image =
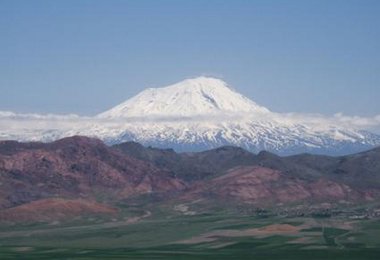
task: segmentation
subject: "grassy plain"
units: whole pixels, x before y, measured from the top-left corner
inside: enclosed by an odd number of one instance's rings
[[[62,223],[55,222],[24,225],[16,224],[0,225],[0,259],[378,259],[380,251],[380,221],[376,219],[367,219],[355,220],[343,217],[316,218],[306,217],[252,216],[222,207],[197,211],[191,204],[180,206],[173,204],[158,207],[151,204],[150,206],[122,205],[122,213],[118,218],[108,219],[93,217]]]

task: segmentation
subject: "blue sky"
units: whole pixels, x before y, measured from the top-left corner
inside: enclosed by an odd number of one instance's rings
[[[339,112],[350,115],[372,116],[380,113],[380,0],[322,0],[202,1],[198,0],[186,1],[177,0],[143,1],[91,0],[39,1],[0,0],[0,110],[41,113],[75,113],[83,115],[95,115],[127,99],[145,88],[164,86],[189,77],[208,75],[222,78],[243,94],[274,111],[333,114]]]

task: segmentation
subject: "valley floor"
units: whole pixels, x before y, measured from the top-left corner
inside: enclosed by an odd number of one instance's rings
[[[95,217],[83,218],[67,223],[56,222],[41,224],[19,225],[3,224],[0,228],[0,259],[6,259],[126,259],[286,259],[377,259],[380,252],[380,220],[376,218],[359,219],[359,216],[336,216],[294,217],[265,214],[246,214],[230,209],[197,210],[192,205],[176,204],[163,207],[153,207],[125,206],[120,217],[112,219],[104,219]]]

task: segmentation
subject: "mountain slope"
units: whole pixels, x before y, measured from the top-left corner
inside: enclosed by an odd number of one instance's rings
[[[130,141],[161,148],[172,148],[177,151],[190,152],[206,150],[229,145],[241,147],[252,152],[258,152],[264,150],[283,155],[306,153],[341,155],[364,151],[380,144],[380,136],[354,127],[346,123],[330,118],[318,115],[304,115],[275,113],[259,105],[233,90],[224,82],[218,79],[203,77],[188,79],[167,87],[146,90],[117,106],[95,117],[23,115],[7,114],[0,116],[0,140],[40,141],[49,142],[68,136],[81,135],[99,138],[109,144],[114,144]]]
[[[283,157],[267,152],[261,152],[256,155],[237,147],[222,147],[207,151],[195,153],[177,153],[173,150],[145,147],[136,143],[129,142],[113,146],[127,155],[147,161],[164,170],[168,170],[173,175],[189,182],[188,189],[179,197],[185,201],[207,200],[226,201],[231,200],[240,203],[259,205],[265,207],[279,203],[300,203],[307,202],[310,206],[319,203],[355,203],[361,201],[370,201],[380,196],[380,177],[379,170],[380,154],[378,148],[365,152],[348,156],[336,157],[306,154],[287,157]]]
[[[36,200],[59,197],[71,199],[75,198],[94,199],[100,195],[105,198],[114,199],[121,199],[144,194],[172,192],[186,188],[182,181],[168,176],[169,174],[148,163],[123,154],[116,150],[108,147],[99,140],[77,136],[59,140],[49,144],[35,143],[0,142],[0,198],[0,209],[15,206]]]
[[[196,181],[213,178],[224,174],[235,167],[254,166],[276,170],[289,177],[296,178],[306,181],[314,181],[323,178],[361,189],[380,189],[380,147],[359,153],[345,156],[336,157],[322,155],[302,154],[292,156],[282,157],[275,154],[263,151],[258,154],[254,154],[237,147],[228,146],[202,152],[186,153],[178,153],[169,149],[161,149],[149,147],[145,147],[140,144],[131,142],[127,142],[113,146],[115,148],[129,156],[152,163],[157,167],[170,172],[172,176],[177,176],[188,181]]]
[[[211,78],[202,77],[186,80],[164,88],[148,89],[114,108],[97,116],[102,119],[113,120],[113,124],[118,124],[119,128],[97,125],[95,134],[90,128],[86,134],[99,136],[107,142],[113,144],[131,140],[144,144],[163,148],[168,147],[173,148],[178,151],[201,151],[227,145],[239,146],[254,152],[266,150],[281,154],[295,154],[305,152],[341,155],[366,150],[380,143],[380,137],[371,133],[344,126],[322,118],[314,117],[306,118],[274,113],[229,88],[225,82]]]
[[[236,147],[226,146],[198,153],[177,153],[171,149],[160,149],[150,147],[146,148],[140,144],[133,142],[127,142],[112,146],[129,156],[154,164],[157,167],[169,171],[173,177],[174,176],[181,178],[187,181],[193,181],[200,180],[220,174],[229,169],[237,166],[250,165],[256,163],[256,156],[253,154],[241,148]]]
[[[214,115],[222,113],[240,113],[244,112],[251,113],[264,113],[269,112],[266,108],[258,106],[257,104],[228,87],[226,83],[218,79],[203,77],[185,80],[176,84],[161,88],[150,88],[143,91],[134,97],[119,105],[99,115],[102,118],[114,118],[144,116],[160,116],[164,117],[173,116],[178,116],[182,117],[187,116],[208,115]]]
[[[72,219],[82,215],[116,216],[125,205],[134,206],[149,202],[166,207],[175,204],[192,203],[200,200],[205,207],[219,203],[234,206],[239,205],[269,207],[279,206],[283,207],[299,205],[308,208],[325,204],[344,205],[371,202],[380,197],[380,179],[378,171],[380,167],[380,154],[378,149],[343,157],[334,157],[305,154],[288,157],[282,157],[264,151],[256,155],[237,147],[223,147],[198,153],[185,153],[179,154],[169,149],[146,148],[136,143],[121,144],[110,148],[97,139],[76,136],[59,140],[48,144],[36,143],[0,142],[0,222],[27,221],[29,215],[32,222]]]
[[[193,200],[197,198],[215,198],[227,200],[235,200],[239,202],[244,202],[248,204],[261,205],[266,206],[270,205],[274,206],[277,203],[287,203],[307,201],[311,204],[326,202],[336,202],[340,200],[344,200],[352,202],[363,200],[372,200],[371,194],[364,191],[356,190],[349,186],[343,183],[331,181],[326,178],[321,178],[314,180],[307,180],[294,177],[272,169],[254,166],[247,166],[234,168],[228,171],[223,175],[195,184],[192,188],[184,197]]]

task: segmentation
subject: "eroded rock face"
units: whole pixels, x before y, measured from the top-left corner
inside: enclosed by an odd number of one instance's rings
[[[184,154],[177,154],[173,151],[147,148],[134,144],[132,148],[127,146],[111,148],[96,139],[75,136],[50,143],[21,143],[9,141],[0,142],[0,210],[18,206],[39,200],[55,198],[95,200],[100,197],[113,202],[146,194],[171,195],[158,197],[167,199],[169,197],[179,200],[215,198],[221,200],[230,200],[244,203],[268,206],[278,203],[319,202],[345,201],[356,202],[380,197],[377,171],[379,154],[377,150],[348,157],[334,157],[303,155],[291,157],[281,157],[263,152],[257,155],[251,154],[239,148],[225,147],[200,153]],[[125,150],[133,148],[133,152],[125,152]],[[182,176],[182,169],[186,169]]]
[[[277,170],[256,166],[249,166],[245,167],[240,167],[232,169],[222,176],[200,183],[195,184],[190,193],[186,195],[186,198],[203,196],[207,195],[210,196],[237,200],[245,203],[262,204],[285,203],[310,200],[315,202],[322,201],[354,200],[365,199],[372,199],[368,194],[355,190],[344,184],[340,184],[323,178],[311,181],[307,181],[286,175]]]
[[[210,150],[196,153],[177,153],[171,149],[162,149],[149,147],[145,147],[140,144],[133,142],[127,142],[122,144],[114,145],[113,147],[125,154],[138,159],[152,163],[159,168],[168,170],[173,176],[176,176],[188,182],[200,180],[214,176],[236,166],[256,164],[255,155],[241,148],[229,146],[226,146]]]
[[[114,149],[108,147],[99,140],[85,137],[71,137],[47,144],[36,143],[28,144],[13,142],[0,142],[0,189],[3,198],[0,202],[0,207],[4,208],[18,205],[43,198],[56,197],[76,198],[80,197],[87,198],[95,197],[99,190],[111,196],[119,198],[146,193],[182,190],[185,186],[182,181],[171,177],[165,172],[150,164],[123,154]]]
[[[130,142],[113,146],[117,149],[126,154],[152,163],[160,168],[167,169],[175,176],[179,176],[188,182],[191,188],[183,197],[200,196],[209,196],[239,199],[243,202],[293,202],[308,200],[309,204],[314,201],[325,201],[339,200],[353,202],[360,200],[369,200],[380,196],[380,148],[357,154],[339,157],[305,154],[287,157],[283,157],[263,151],[256,155],[235,147],[225,147],[197,153],[177,153],[173,150],[145,147],[139,144]],[[261,166],[253,171],[253,167]]]

